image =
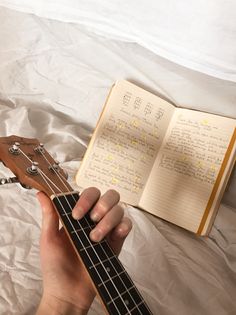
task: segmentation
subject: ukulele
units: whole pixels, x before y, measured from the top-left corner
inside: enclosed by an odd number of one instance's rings
[[[76,253],[83,264],[93,283],[107,314],[112,315],[151,315],[152,313],[121,263],[105,239],[100,242],[96,243],[90,240],[89,233],[95,226],[88,213],[81,220],[75,220],[72,216],[72,210],[79,198],[79,193],[73,190],[67,181],[67,177],[64,171],[60,168],[59,163],[55,161],[40,142],[36,139],[30,139],[14,136],[0,138],[0,160],[17,176],[12,178],[0,180],[0,185],[11,183],[20,182],[23,187],[28,188],[34,188],[43,192],[50,197],[61,222],[71,242]]]

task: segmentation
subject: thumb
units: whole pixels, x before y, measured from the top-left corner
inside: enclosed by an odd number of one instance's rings
[[[38,194],[37,192],[37,197],[40,203],[42,210],[42,238],[49,238],[49,239],[54,237],[58,234],[59,228],[59,220],[55,210],[51,201],[43,192],[39,192]]]

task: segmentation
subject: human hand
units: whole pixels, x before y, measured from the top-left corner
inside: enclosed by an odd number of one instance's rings
[[[41,235],[40,248],[41,264],[43,279],[43,296],[38,310],[36,315],[59,314],[87,314],[96,293],[87,273],[77,256],[66,234],[64,228],[59,229],[59,220],[51,201],[44,193],[41,192],[37,195],[43,211],[42,231]],[[119,194],[113,190],[108,191],[101,197],[100,192],[97,188],[92,187],[85,190],[81,195],[72,213],[74,219],[80,219],[92,208],[90,215],[92,220],[98,223],[91,232],[90,237],[94,242],[99,241],[105,237],[116,254],[118,255],[122,247],[124,241],[131,229],[132,225],[130,220],[124,216],[124,212],[122,208],[119,204]]]

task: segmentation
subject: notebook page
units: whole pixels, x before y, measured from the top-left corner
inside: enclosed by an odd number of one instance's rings
[[[108,189],[115,189],[120,193],[122,201],[132,204],[137,204],[146,181],[159,149],[170,120],[174,111],[174,106],[154,95],[126,81],[119,81],[113,88],[95,132],[93,136],[85,157],[77,175],[77,183],[80,188],[84,188],[90,186],[97,186],[103,193]]]
[[[155,162],[140,201],[140,206],[150,212],[164,219],[197,233],[197,231],[201,220],[214,185],[219,170],[235,128],[236,124],[235,120],[200,112],[182,109],[176,109],[162,145]]]

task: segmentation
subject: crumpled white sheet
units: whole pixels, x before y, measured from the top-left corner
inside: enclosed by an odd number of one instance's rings
[[[10,8],[37,15],[42,17],[77,23],[84,25],[97,34],[101,34],[111,39],[115,38],[125,41],[134,42],[152,51],[158,55],[186,67],[226,80],[236,81],[236,40],[235,36],[236,28],[236,4],[234,0],[198,0],[170,0],[166,1],[158,0],[128,0],[124,1],[116,0],[111,1],[103,0],[46,0],[33,1],[29,0],[0,0],[0,4]]]
[[[211,78],[202,74],[191,71],[166,61],[135,44],[98,37],[77,25],[52,21],[0,8],[1,27],[0,32],[0,136],[15,134],[40,139],[69,172],[70,182],[74,185],[74,175],[83,156],[110,86],[117,79],[126,78],[166,97],[176,104],[236,117],[235,100],[236,93],[235,84]],[[230,315],[236,314],[236,220],[235,175],[233,175],[209,238],[197,238],[192,234],[152,216],[130,207],[126,211],[133,221],[133,229],[126,241],[120,258],[144,296],[154,314],[175,315],[173,314]],[[26,191],[17,185],[0,186],[0,315],[30,315],[34,313],[39,302],[42,288],[41,275],[39,264],[39,241],[41,221],[41,212],[35,196],[35,190]],[[100,304],[96,301],[89,314],[93,315],[104,314]],[[0,177],[6,176],[11,173],[1,166]]]

